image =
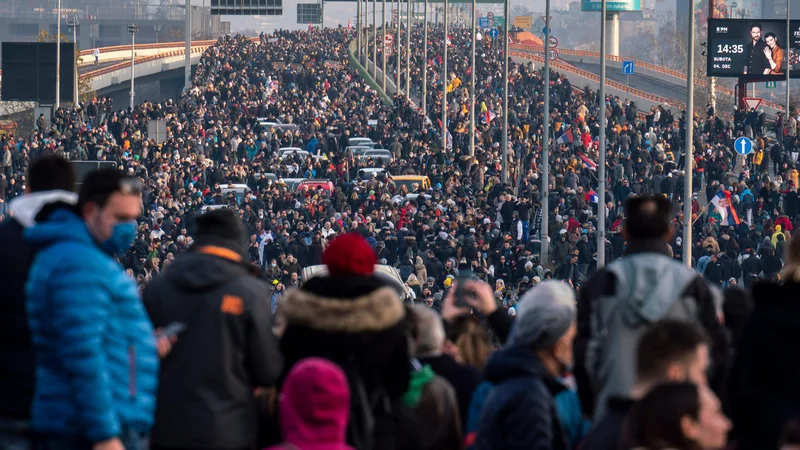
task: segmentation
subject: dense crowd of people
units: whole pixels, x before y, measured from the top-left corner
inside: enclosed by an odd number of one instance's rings
[[[770,129],[762,112],[736,110],[730,124],[713,112],[688,114],[660,106],[643,113],[632,100],[607,97],[601,110],[597,92],[572,86],[565,74],[551,73],[550,111],[543,111],[543,76],[531,63],[512,63],[509,82],[508,183],[502,183],[502,52],[482,41],[475,68],[469,65],[469,31],[449,30],[449,73],[441,74],[442,28],[431,27],[427,62],[413,54],[412,93],[421,94],[422,71],[428,71],[427,112],[414,99],[397,95],[389,105],[347,63],[352,32],[343,28],[222,38],[204,53],[193,76],[193,87],[178,98],[117,111],[108,98],[58,110],[29,137],[4,136],[0,204],[7,217],[2,226],[9,300],[0,310],[0,391],[0,443],[3,448],[80,449],[241,449],[285,443],[284,448],[428,449],[582,448],[716,449],[726,445],[731,416],[739,448],[771,448],[799,441],[792,419],[800,403],[789,386],[794,369],[781,373],[779,351],[794,342],[789,294],[799,276],[800,250],[790,234],[798,224],[797,113],[779,116]],[[597,208],[598,114],[607,117],[607,206]],[[68,161],[113,161],[117,167],[81,178],[78,196]],[[541,177],[544,114],[550,114],[552,144],[549,180]],[[598,269],[596,223],[602,212],[610,229],[603,251],[610,266]],[[400,293],[373,271],[376,263],[395,267],[404,285]],[[741,134],[753,139],[757,151],[740,162],[730,145]],[[362,137],[389,151],[391,160],[356,153]],[[146,134],[148,120],[165,120],[168,132],[163,143]],[[685,128],[696,126],[693,161],[684,160]],[[469,152],[469,108],[477,113],[475,154]],[[325,264],[329,274],[304,280],[304,268]],[[681,242],[685,220],[692,220],[693,243]],[[474,69],[479,97],[470,104],[469,79]],[[692,200],[683,196],[686,173],[695,181]],[[685,246],[692,246],[692,269],[680,264]],[[549,184],[549,210],[542,209],[543,182]],[[421,29],[411,33],[415,49],[423,46]],[[681,206],[691,200],[693,215],[685,219]],[[549,244],[548,261],[540,261],[541,246]],[[781,280],[786,284],[755,283],[758,279]],[[546,213],[550,229],[540,230]]]

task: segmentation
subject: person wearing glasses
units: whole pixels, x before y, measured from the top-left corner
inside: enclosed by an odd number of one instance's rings
[[[76,206],[57,207],[26,232],[26,239],[40,250],[30,271],[27,287],[27,304],[32,338],[37,359],[36,384],[31,416],[31,427],[36,441],[45,448],[111,450],[145,450],[154,415],[159,365],[159,355],[156,336],[138,293],[134,280],[127,275],[115,256],[123,254],[131,245],[137,232],[137,220],[142,214],[141,187],[138,180],[114,170],[101,170],[89,174],[82,185]]]

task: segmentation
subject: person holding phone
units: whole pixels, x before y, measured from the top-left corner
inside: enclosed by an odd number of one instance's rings
[[[233,449],[252,448],[256,442],[257,411],[253,399],[253,388],[273,386],[282,370],[282,360],[272,328],[269,298],[271,287],[256,277],[252,266],[247,263],[248,235],[237,215],[230,210],[222,209],[209,212],[196,219],[196,241],[189,251],[179,254],[171,264],[147,286],[142,298],[153,323],[160,332],[160,345],[173,347],[162,363],[155,420],[151,440],[152,450],[182,448],[195,450],[228,448]]]

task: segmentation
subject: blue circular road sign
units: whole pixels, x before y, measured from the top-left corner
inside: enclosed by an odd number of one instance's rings
[[[742,155],[746,155],[750,154],[753,150],[753,142],[749,138],[745,137],[740,137],[735,140],[734,145],[734,149],[737,153]]]
[[[489,31],[489,36],[494,39],[495,37],[496,39],[499,35],[499,31],[495,28],[494,28]]]

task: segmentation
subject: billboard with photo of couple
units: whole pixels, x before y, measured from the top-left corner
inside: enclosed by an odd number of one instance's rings
[[[792,21],[788,38],[785,20],[725,19],[710,19],[708,23],[707,76],[744,78],[749,81],[765,81],[782,80],[786,78],[786,71],[789,70],[791,78],[800,78],[800,21]]]

